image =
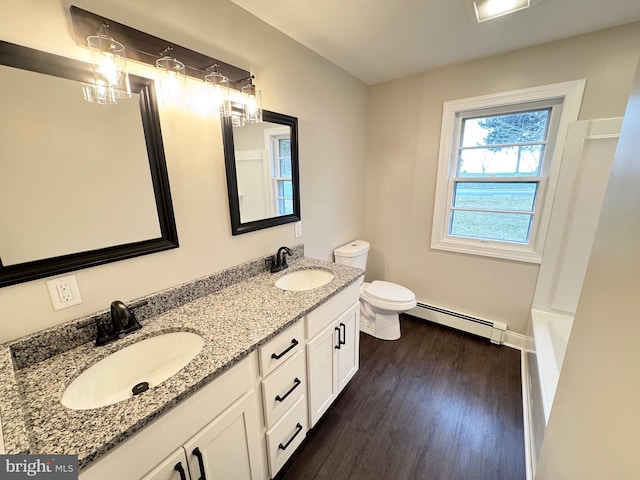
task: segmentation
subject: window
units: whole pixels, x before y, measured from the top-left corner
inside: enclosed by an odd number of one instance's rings
[[[568,123],[577,119],[585,81],[577,81],[444,103],[444,108],[432,241],[432,248],[540,263],[543,245]]]

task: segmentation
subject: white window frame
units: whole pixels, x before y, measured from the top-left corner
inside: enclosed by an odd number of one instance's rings
[[[452,101],[444,102],[432,232],[431,248],[441,250],[513,260],[531,263],[541,263],[545,240],[569,124],[578,119],[586,80],[572,81]],[[545,162],[542,167],[541,176],[536,178],[539,183],[536,199],[536,208],[528,244],[502,241],[470,238],[449,235],[450,213],[454,184],[453,178],[457,175],[458,156],[456,140],[460,138],[456,126],[460,124],[459,118],[470,112],[492,108],[504,107],[507,112],[511,106],[516,111],[519,105],[535,102],[556,100],[561,98],[562,102],[555,141],[547,145],[551,151],[545,153]]]
[[[275,128],[269,128],[264,130],[265,144],[268,152],[269,158],[270,195],[272,212],[273,216],[280,216],[286,214],[279,212],[278,200],[287,198],[278,196],[278,181],[288,180],[292,181],[292,177],[284,177],[280,176],[279,165],[279,145],[278,140],[286,138],[290,138],[290,127],[277,127]]]

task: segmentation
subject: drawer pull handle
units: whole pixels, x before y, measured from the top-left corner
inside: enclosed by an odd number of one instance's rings
[[[341,323],[339,324],[342,330],[342,339],[341,341],[339,337],[339,342],[341,345],[345,345],[346,343],[346,325],[343,323]]]
[[[284,446],[281,442],[278,447],[278,448],[284,451],[293,441],[296,437],[303,429],[302,425],[298,422],[296,426],[296,431],[293,435],[287,442]]]
[[[342,342],[341,341],[341,331],[339,327],[334,327],[334,331],[337,331],[338,333],[338,343],[335,347],[335,349],[341,349]]]
[[[204,464],[203,456],[201,452],[197,446],[192,452],[198,459],[199,468],[200,472],[200,479],[198,480],[206,480],[206,474]]]
[[[174,466],[174,470],[178,472],[180,476],[180,480],[187,480],[185,472],[181,462],[179,462]]]
[[[294,338],[291,342],[291,345],[284,350],[284,351],[279,354],[272,353],[271,358],[277,360],[278,360],[288,353],[291,350],[297,346],[299,342]]]
[[[283,402],[297,387],[301,384],[301,380],[300,379],[296,377],[294,380],[292,388],[285,393],[284,396],[277,395],[275,398],[276,401]]]

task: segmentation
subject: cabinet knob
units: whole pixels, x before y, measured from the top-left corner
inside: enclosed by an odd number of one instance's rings
[[[297,387],[301,384],[301,380],[300,379],[296,377],[294,380],[292,388],[285,393],[284,396],[277,395],[275,398],[276,401],[283,402]]]
[[[271,358],[277,360],[278,360],[288,353],[291,350],[296,347],[299,343],[295,338],[291,340],[291,345],[279,354],[272,353]]]
[[[283,445],[281,442],[278,447],[278,448],[284,451],[293,441],[296,437],[303,429],[302,425],[298,422],[296,426],[296,431],[290,439]]]
[[[174,470],[178,472],[180,476],[180,480],[187,480],[185,471],[180,461],[174,466]]]
[[[198,480],[206,480],[206,475],[204,463],[203,456],[201,452],[197,446],[192,452],[198,459],[199,468],[200,472],[200,479]]]

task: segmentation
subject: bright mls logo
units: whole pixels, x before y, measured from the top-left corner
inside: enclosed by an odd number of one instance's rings
[[[44,479],[51,480],[78,480],[78,459],[76,455],[0,455],[0,480]]]

